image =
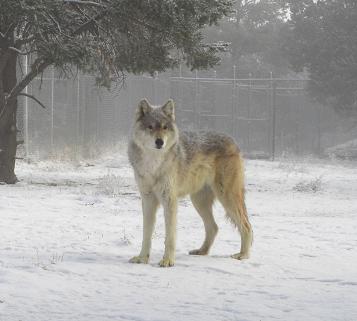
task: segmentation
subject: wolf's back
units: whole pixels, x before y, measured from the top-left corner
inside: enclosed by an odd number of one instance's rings
[[[206,155],[216,154],[218,156],[223,156],[221,157],[232,155],[240,152],[238,147],[233,138],[225,134],[211,131],[199,131],[197,132],[187,131],[180,132],[179,141],[181,147],[185,152],[187,159],[191,159],[197,153],[202,153]]]

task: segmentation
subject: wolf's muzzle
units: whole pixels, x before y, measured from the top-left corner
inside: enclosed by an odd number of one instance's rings
[[[157,149],[161,149],[164,143],[164,142],[161,138],[157,138],[155,141],[156,147]]]

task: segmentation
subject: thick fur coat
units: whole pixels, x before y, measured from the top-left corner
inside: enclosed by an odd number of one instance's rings
[[[129,260],[134,263],[148,263],[151,249],[151,240],[154,228],[157,208],[161,204],[164,209],[166,236],[165,241],[165,253],[159,265],[165,267],[174,265],[175,259],[177,208],[179,198],[189,195],[195,208],[203,220],[206,234],[204,242],[200,248],[189,252],[193,255],[207,255],[218,230],[212,211],[212,206],[215,199],[219,200],[223,206],[229,219],[238,229],[241,235],[241,251],[231,257],[238,259],[245,259],[249,257],[252,240],[252,230],[249,222],[244,199],[244,172],[243,163],[239,149],[232,138],[224,134],[212,132],[179,132],[175,122],[174,102],[170,99],[163,107],[152,107],[145,98],[139,104],[128,150],[129,159],[134,171],[137,184],[142,198],[143,218],[143,239],[141,253]]]

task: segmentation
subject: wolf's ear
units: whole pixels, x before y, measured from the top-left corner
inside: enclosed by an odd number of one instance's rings
[[[171,120],[175,120],[175,105],[173,100],[171,99],[169,99],[165,104],[165,105],[161,107],[162,110],[164,114],[170,118]]]
[[[137,106],[136,116],[137,120],[138,120],[146,114],[150,112],[154,108],[152,108],[147,100],[147,99],[143,98],[139,103],[138,108]]]

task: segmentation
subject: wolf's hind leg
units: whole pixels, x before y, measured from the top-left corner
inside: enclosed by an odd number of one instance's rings
[[[156,197],[153,193],[148,194],[142,194],[142,199],[143,221],[143,235],[142,246],[141,251],[139,255],[132,258],[129,262],[132,263],[143,263],[145,264],[149,262],[150,252],[151,248],[152,236],[156,219],[156,213],[159,203]]]
[[[210,187],[206,185],[200,191],[196,193],[191,195],[191,200],[195,208],[201,217],[203,221],[205,229],[205,239],[201,247],[201,248],[193,250],[188,253],[191,255],[207,255],[213,243],[218,231],[218,228],[213,216],[212,210],[212,206],[214,201],[214,196],[213,192]]]
[[[250,255],[250,251],[253,240],[253,234],[251,225],[248,219],[246,208],[244,200],[241,195],[233,194],[229,196],[222,203],[226,211],[226,214],[229,219],[238,229],[240,233],[241,239],[241,247],[240,252],[232,255],[231,257],[240,260],[244,259],[248,259]]]
[[[251,226],[250,227],[250,223],[249,226],[238,227],[240,231],[241,237],[241,247],[240,252],[235,254],[231,255],[232,258],[240,260],[247,259],[250,257],[250,250],[253,240],[253,234]]]

